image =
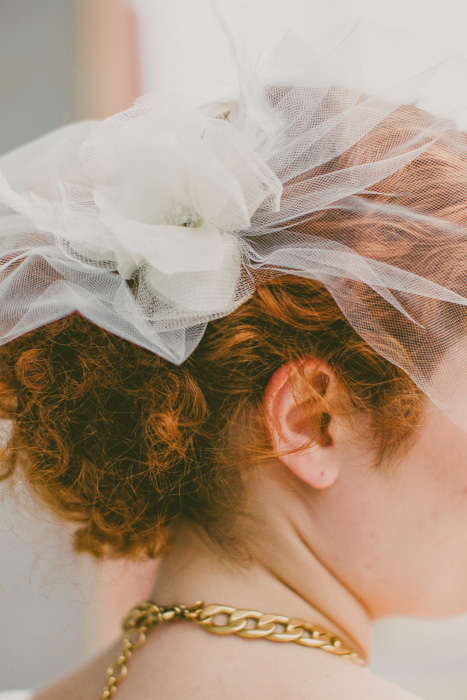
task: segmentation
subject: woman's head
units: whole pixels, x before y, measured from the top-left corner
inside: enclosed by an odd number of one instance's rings
[[[323,523],[321,543],[328,542],[329,552],[338,551],[337,538],[346,543],[335,563],[336,569],[350,565],[344,558],[358,545],[362,567],[370,549],[363,544],[372,539],[384,548],[379,537],[394,520],[389,511],[391,474],[403,472],[413,498],[417,482],[426,484],[439,466],[438,478],[448,480],[449,470],[434,463],[422,465],[446,440],[433,441],[440,430],[445,437],[458,430],[434,415],[435,409],[405,372],[379,354],[354,330],[326,287],[315,280],[288,274],[266,276],[258,272],[256,290],[250,299],[227,316],[210,322],[198,348],[179,367],[94,325],[78,313],[36,329],[0,347],[1,403],[4,417],[13,419],[12,435],[5,456],[5,471],[25,474],[27,480],[60,517],[76,524],[76,548],[96,555],[127,556],[162,551],[179,520],[196,520],[228,551],[239,556],[249,549],[243,538],[250,475],[260,476],[272,467],[284,470],[290,485],[299,478],[315,518]],[[466,215],[466,161],[455,154],[455,143],[466,136],[449,131],[420,153],[414,161],[361,196],[362,208],[325,210],[306,220],[291,222],[288,229],[302,235],[350,242],[359,253],[395,264],[410,255],[432,267],[433,276],[458,278],[464,266],[465,242],[454,239],[450,259],[426,260],[419,252],[429,248],[431,231],[416,219],[406,221],[380,206],[375,218],[370,204],[383,205],[397,195],[398,204],[457,223]],[[390,328],[396,313],[393,306],[364,284],[349,280],[356,302],[363,297],[382,326]],[[365,157],[365,139],[331,165],[337,171]],[[402,132],[421,117],[416,108],[403,108],[390,117]],[[406,367],[417,356],[417,327],[411,336],[412,360],[407,358],[407,349],[394,339],[391,353]],[[421,515],[433,501],[421,491],[418,510],[411,499],[404,512]],[[462,451],[453,446],[456,462],[453,489],[462,477]],[[363,474],[358,469],[366,469],[371,490],[357,490]],[[442,303],[429,300],[419,311],[438,309],[442,314]],[[387,610],[396,604],[386,601],[374,610]],[[430,420],[436,420],[430,437],[426,432]],[[375,516],[379,497],[381,521]],[[351,585],[361,587],[357,574]],[[410,189],[405,178],[411,168]]]

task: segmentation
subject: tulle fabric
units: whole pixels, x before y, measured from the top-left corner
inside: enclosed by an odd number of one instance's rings
[[[243,33],[233,31],[223,15],[224,30],[239,72],[239,90],[230,104],[199,107],[187,96],[147,93],[128,110],[102,122],[86,121],[65,126],[0,158],[0,344],[76,310],[96,324],[179,365],[199,344],[208,322],[230,313],[253,294],[256,285],[277,275],[290,274],[317,280],[326,286],[353,327],[377,352],[406,371],[423,391],[462,428],[467,429],[467,348],[465,337],[467,222],[460,217],[448,220],[437,215],[436,206],[401,205],[420,172],[411,166],[443,138],[458,158],[467,158],[467,141],[461,132],[467,104],[467,72],[464,59],[362,22],[313,49],[292,32],[274,32],[261,44],[251,25]],[[402,170],[404,194],[386,185]],[[366,222],[355,233],[351,221]],[[407,233],[407,221],[418,235]]]

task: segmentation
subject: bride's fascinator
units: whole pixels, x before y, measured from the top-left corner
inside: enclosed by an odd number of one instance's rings
[[[281,274],[315,279],[327,288],[356,332],[382,356],[403,369],[433,402],[464,428],[467,424],[467,136],[462,132],[464,113],[458,108],[467,105],[467,72],[464,59],[415,42],[414,38],[359,22],[313,49],[294,32],[279,33],[256,52],[240,33],[223,26],[238,73],[238,89],[228,103],[203,105],[186,95],[152,92],[141,96],[131,108],[102,121],[83,121],[65,126],[0,157],[0,344],[76,311],[99,326],[178,365],[193,353],[209,322],[229,314],[253,295],[256,287]],[[451,178],[451,195],[442,201],[429,183],[435,170],[438,178]]]

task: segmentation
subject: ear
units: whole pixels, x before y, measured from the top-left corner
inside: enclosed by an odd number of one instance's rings
[[[337,407],[339,382],[335,374],[327,364],[317,359],[312,359],[300,363],[301,373],[297,364],[292,362],[281,366],[271,378],[264,395],[263,406],[267,420],[272,446],[278,458],[298,477],[316,489],[326,489],[335,482],[339,473],[339,460],[337,446],[332,434],[333,426],[332,405]],[[308,443],[311,443],[306,449],[290,453]]]

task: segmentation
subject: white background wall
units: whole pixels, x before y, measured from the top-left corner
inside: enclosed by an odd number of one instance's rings
[[[31,505],[3,496],[0,505],[0,689],[36,686],[64,668],[71,667],[77,658],[82,658],[86,631],[80,621],[92,588],[87,574],[80,579],[62,532],[49,522],[47,516],[34,514]],[[0,0],[0,154],[72,119],[72,62],[71,48],[73,12],[71,3],[63,0]]]

